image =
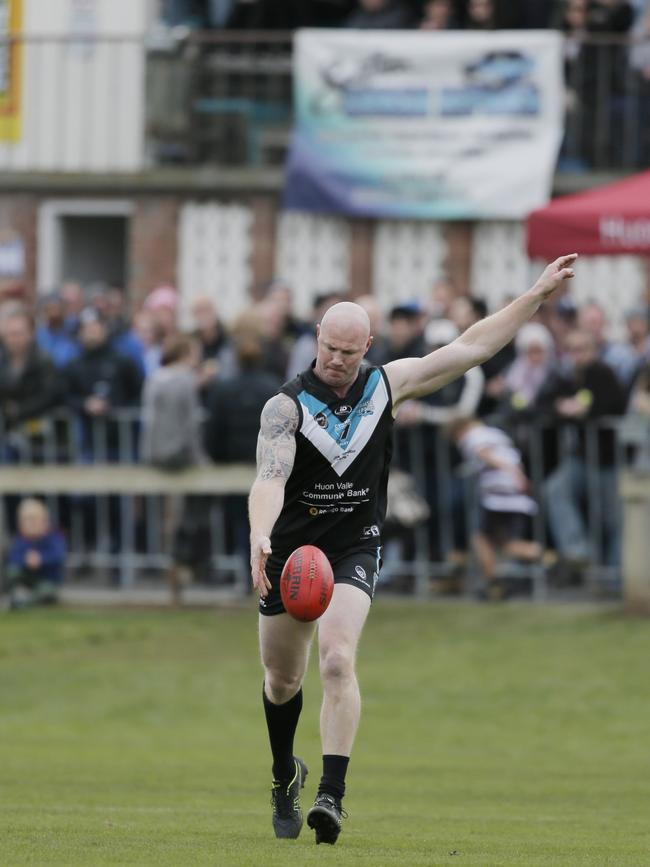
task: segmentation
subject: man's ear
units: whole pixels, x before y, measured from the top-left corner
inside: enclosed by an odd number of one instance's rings
[[[321,329],[320,323],[317,323],[316,326],[316,335],[317,339],[319,338]]]

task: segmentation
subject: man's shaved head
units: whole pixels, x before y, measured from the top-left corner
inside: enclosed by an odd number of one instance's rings
[[[327,310],[322,319],[320,325],[321,329],[327,329],[334,328],[341,336],[345,333],[356,331],[363,335],[365,341],[370,335],[370,321],[367,313],[361,306],[355,303],[346,301],[337,303]]]
[[[360,305],[350,302],[341,302],[334,305],[325,313],[317,331],[318,352],[315,369],[316,375],[342,397],[356,380],[363,357],[370,346],[372,339],[370,335],[370,321],[367,313]]]

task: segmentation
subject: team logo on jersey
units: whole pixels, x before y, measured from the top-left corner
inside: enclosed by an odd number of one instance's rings
[[[362,537],[379,537],[380,534],[378,525],[373,525],[368,527],[364,527],[362,533]]]
[[[358,404],[356,411],[360,416],[368,416],[374,414],[375,408],[372,398],[367,399]]]
[[[340,422],[335,425],[335,433],[337,434],[339,442],[343,442],[347,440],[349,436],[351,430],[351,426],[349,420],[344,422]]]
[[[355,566],[355,571],[358,577],[363,581],[367,581],[367,577],[366,572],[364,568],[358,565]]]
[[[330,407],[306,390],[301,391],[297,396],[303,410],[303,416],[300,432],[311,444],[330,464],[332,469],[340,477],[364,450],[377,430],[383,415],[383,411],[390,401],[388,390],[379,370],[373,370],[368,377],[362,396],[358,404],[334,404]],[[348,406],[352,408],[346,416],[341,414],[343,408]],[[337,423],[343,425],[340,429]]]
[[[337,417],[341,418],[349,415],[352,410],[352,407],[348,405],[341,405],[333,412]]]
[[[309,514],[312,516],[317,516],[319,513],[319,509],[315,507],[311,507],[309,510]]]

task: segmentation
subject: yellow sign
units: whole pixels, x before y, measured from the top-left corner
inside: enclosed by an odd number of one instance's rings
[[[0,0],[0,141],[18,141],[21,136],[21,105],[22,71],[22,0]]]

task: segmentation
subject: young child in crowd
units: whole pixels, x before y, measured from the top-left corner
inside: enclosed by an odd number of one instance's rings
[[[488,599],[501,599],[508,595],[508,587],[498,576],[498,560],[500,554],[529,564],[540,560],[542,553],[539,543],[526,539],[528,519],[537,512],[537,504],[527,493],[530,484],[522,468],[521,455],[508,435],[499,428],[489,426],[475,418],[464,418],[450,424],[450,434],[463,456],[477,471],[480,514],[478,530],[473,534],[472,542],[485,584],[482,593]]]
[[[51,529],[49,512],[43,502],[34,498],[23,499],[18,508],[18,531],[9,549],[7,574],[10,608],[18,608],[41,604],[52,604],[58,600],[58,589],[63,582],[66,553],[66,544],[61,534]]]

